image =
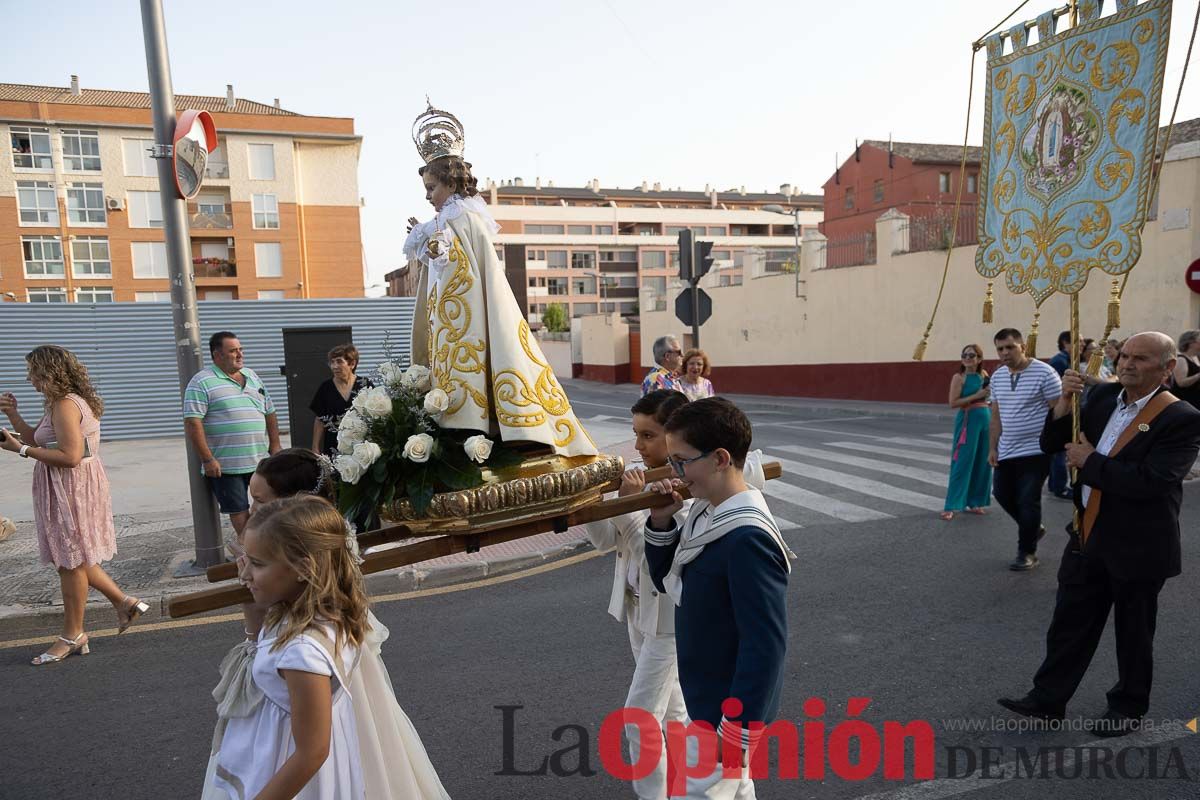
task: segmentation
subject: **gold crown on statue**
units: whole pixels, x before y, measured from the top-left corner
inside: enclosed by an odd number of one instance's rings
[[[462,125],[456,117],[448,112],[433,108],[427,96],[427,109],[415,119],[413,126],[413,140],[419,153],[427,165],[439,158],[452,156],[461,158],[464,152],[465,136]]]

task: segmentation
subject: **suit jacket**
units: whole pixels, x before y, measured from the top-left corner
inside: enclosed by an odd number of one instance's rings
[[[1195,461],[1200,445],[1200,412],[1184,401],[1168,406],[1151,424],[1149,431],[1136,433],[1113,458],[1093,452],[1084,464],[1073,489],[1076,506],[1082,511],[1082,487],[1086,485],[1102,491],[1098,514],[1082,554],[1102,560],[1109,573],[1121,581],[1161,580],[1181,573],[1179,514],[1182,497],[1182,481]],[[1100,442],[1123,387],[1118,383],[1096,386],[1081,413],[1081,429],[1093,446]],[[1060,452],[1071,439],[1071,415],[1055,420],[1050,412],[1039,440],[1044,453]]]

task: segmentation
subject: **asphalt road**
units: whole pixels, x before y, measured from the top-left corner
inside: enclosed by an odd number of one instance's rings
[[[844,780],[828,769],[824,780],[766,780],[757,785],[760,798],[952,797],[995,798],[1179,798],[1200,796],[1200,737],[1177,726],[1105,747],[1154,745],[1160,779],[1086,778],[1028,778],[980,777],[984,756],[1002,766],[1018,758],[1016,748],[1075,747],[1095,740],[1086,732],[961,731],[947,726],[1008,719],[994,698],[1025,691],[1041,656],[1069,506],[1045,500],[1050,535],[1043,543],[1041,568],[1024,575],[1005,569],[1015,550],[1015,528],[996,507],[986,517],[941,522],[928,504],[942,495],[933,477],[945,473],[946,419],[829,417],[780,400],[752,403],[759,446],[793,466],[768,496],[776,513],[790,523],[784,535],[799,556],[789,585],[789,650],[781,719],[812,721],[801,705],[812,696],[826,701],[826,738],[846,718],[848,698],[871,698],[861,718],[879,732],[885,721],[929,720],[936,736],[936,781],[919,787],[884,779],[880,769],[863,781]],[[584,557],[514,579],[378,603],[376,613],[392,632],[383,652],[401,702],[419,730],[451,796],[458,798],[625,798],[633,793],[604,772],[597,752],[600,724],[623,700],[633,666],[625,629],[605,614],[611,578],[610,557]],[[0,799],[79,797],[137,799],[197,797],[215,717],[210,695],[220,658],[241,633],[236,620],[200,625],[193,619],[178,627],[136,629],[120,637],[95,638],[93,655],[35,669],[26,664],[43,646],[0,633],[0,723]],[[1200,573],[1200,555],[1185,533],[1185,574],[1169,582],[1161,597],[1152,717],[1188,721],[1200,711],[1196,673],[1197,591],[1191,577]],[[1100,713],[1117,669],[1109,630],[1069,712],[1084,717]],[[593,775],[496,775],[505,769],[504,715],[499,706],[512,706],[511,771],[531,772],[558,750],[559,770]],[[946,778],[949,747],[967,748],[978,761],[971,777]],[[1185,532],[1200,524],[1200,487],[1186,489]],[[628,408],[623,395],[595,397],[571,391],[575,402]],[[1130,769],[1145,768],[1149,750],[1131,751]],[[957,769],[963,773],[967,750],[957,750]]]

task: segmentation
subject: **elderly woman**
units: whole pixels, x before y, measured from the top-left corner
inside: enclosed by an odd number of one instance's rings
[[[0,448],[35,462],[33,473],[34,514],[42,563],[55,565],[59,573],[64,609],[63,631],[57,642],[31,662],[34,666],[61,661],[75,653],[88,654],[89,640],[83,629],[85,607],[89,588],[98,589],[116,608],[119,634],[150,608],[144,601],[126,595],[100,565],[116,554],[116,539],[108,479],[100,458],[100,422],[104,404],[89,380],[87,370],[68,349],[46,344],[35,349],[26,356],[29,383],[45,398],[44,413],[36,427],[28,425],[19,413],[16,398],[10,392],[0,397],[0,410],[6,414],[13,429],[0,436]]]
[[[334,457],[336,448],[335,436],[329,435],[326,423],[335,424],[351,406],[358,393],[372,384],[355,374],[359,361],[359,352],[353,344],[342,344],[331,349],[328,354],[328,364],[333,376],[319,386],[309,406],[314,415],[312,451],[317,454],[324,453]]]
[[[1173,393],[1178,397],[1191,403],[1193,407],[1200,408],[1200,330],[1187,330],[1178,338],[1178,356],[1173,375]]]
[[[678,339],[672,336],[662,336],[655,340],[652,347],[653,355],[657,367],[647,374],[642,383],[641,391],[643,397],[650,392],[662,389],[668,389],[683,392],[683,386],[679,379],[678,374],[683,362],[682,357],[682,350]]]
[[[690,401],[711,397],[715,394],[712,383],[708,379],[711,373],[711,366],[705,351],[698,349],[691,349],[683,357],[683,372],[679,379],[683,392]]]

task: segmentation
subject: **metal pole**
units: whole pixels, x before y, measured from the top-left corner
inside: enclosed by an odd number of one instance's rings
[[[700,289],[698,280],[692,280],[691,285],[692,291],[691,295],[692,305],[692,348],[700,349],[699,328],[699,295]],[[694,267],[696,262],[693,262]]]
[[[799,218],[800,208],[793,209],[794,225],[795,255],[796,259],[795,267],[796,273],[796,297],[801,297],[800,289],[801,277],[801,258],[800,225]]]
[[[186,217],[186,204],[176,191],[173,159],[166,156],[173,142],[176,120],[163,13],[161,0],[141,0],[141,9],[164,227],[164,232],[169,268],[173,331],[181,398],[189,381],[203,366],[190,243]],[[188,477],[195,541],[194,570],[201,571],[224,560],[218,511],[211,493],[197,466],[199,459],[190,442],[185,439]]]
[[[1070,321],[1071,351],[1070,364],[1072,370],[1078,372],[1080,367],[1079,361],[1080,355],[1079,326],[1079,297],[1077,292],[1070,295]],[[1080,394],[1074,394],[1071,399],[1072,429],[1071,442],[1078,443],[1080,438],[1080,422],[1081,398]],[[1076,534],[1082,538],[1081,517],[1077,506],[1073,515],[1073,523]],[[1070,483],[1074,485],[1078,479],[1078,470],[1072,466],[1069,470]]]

